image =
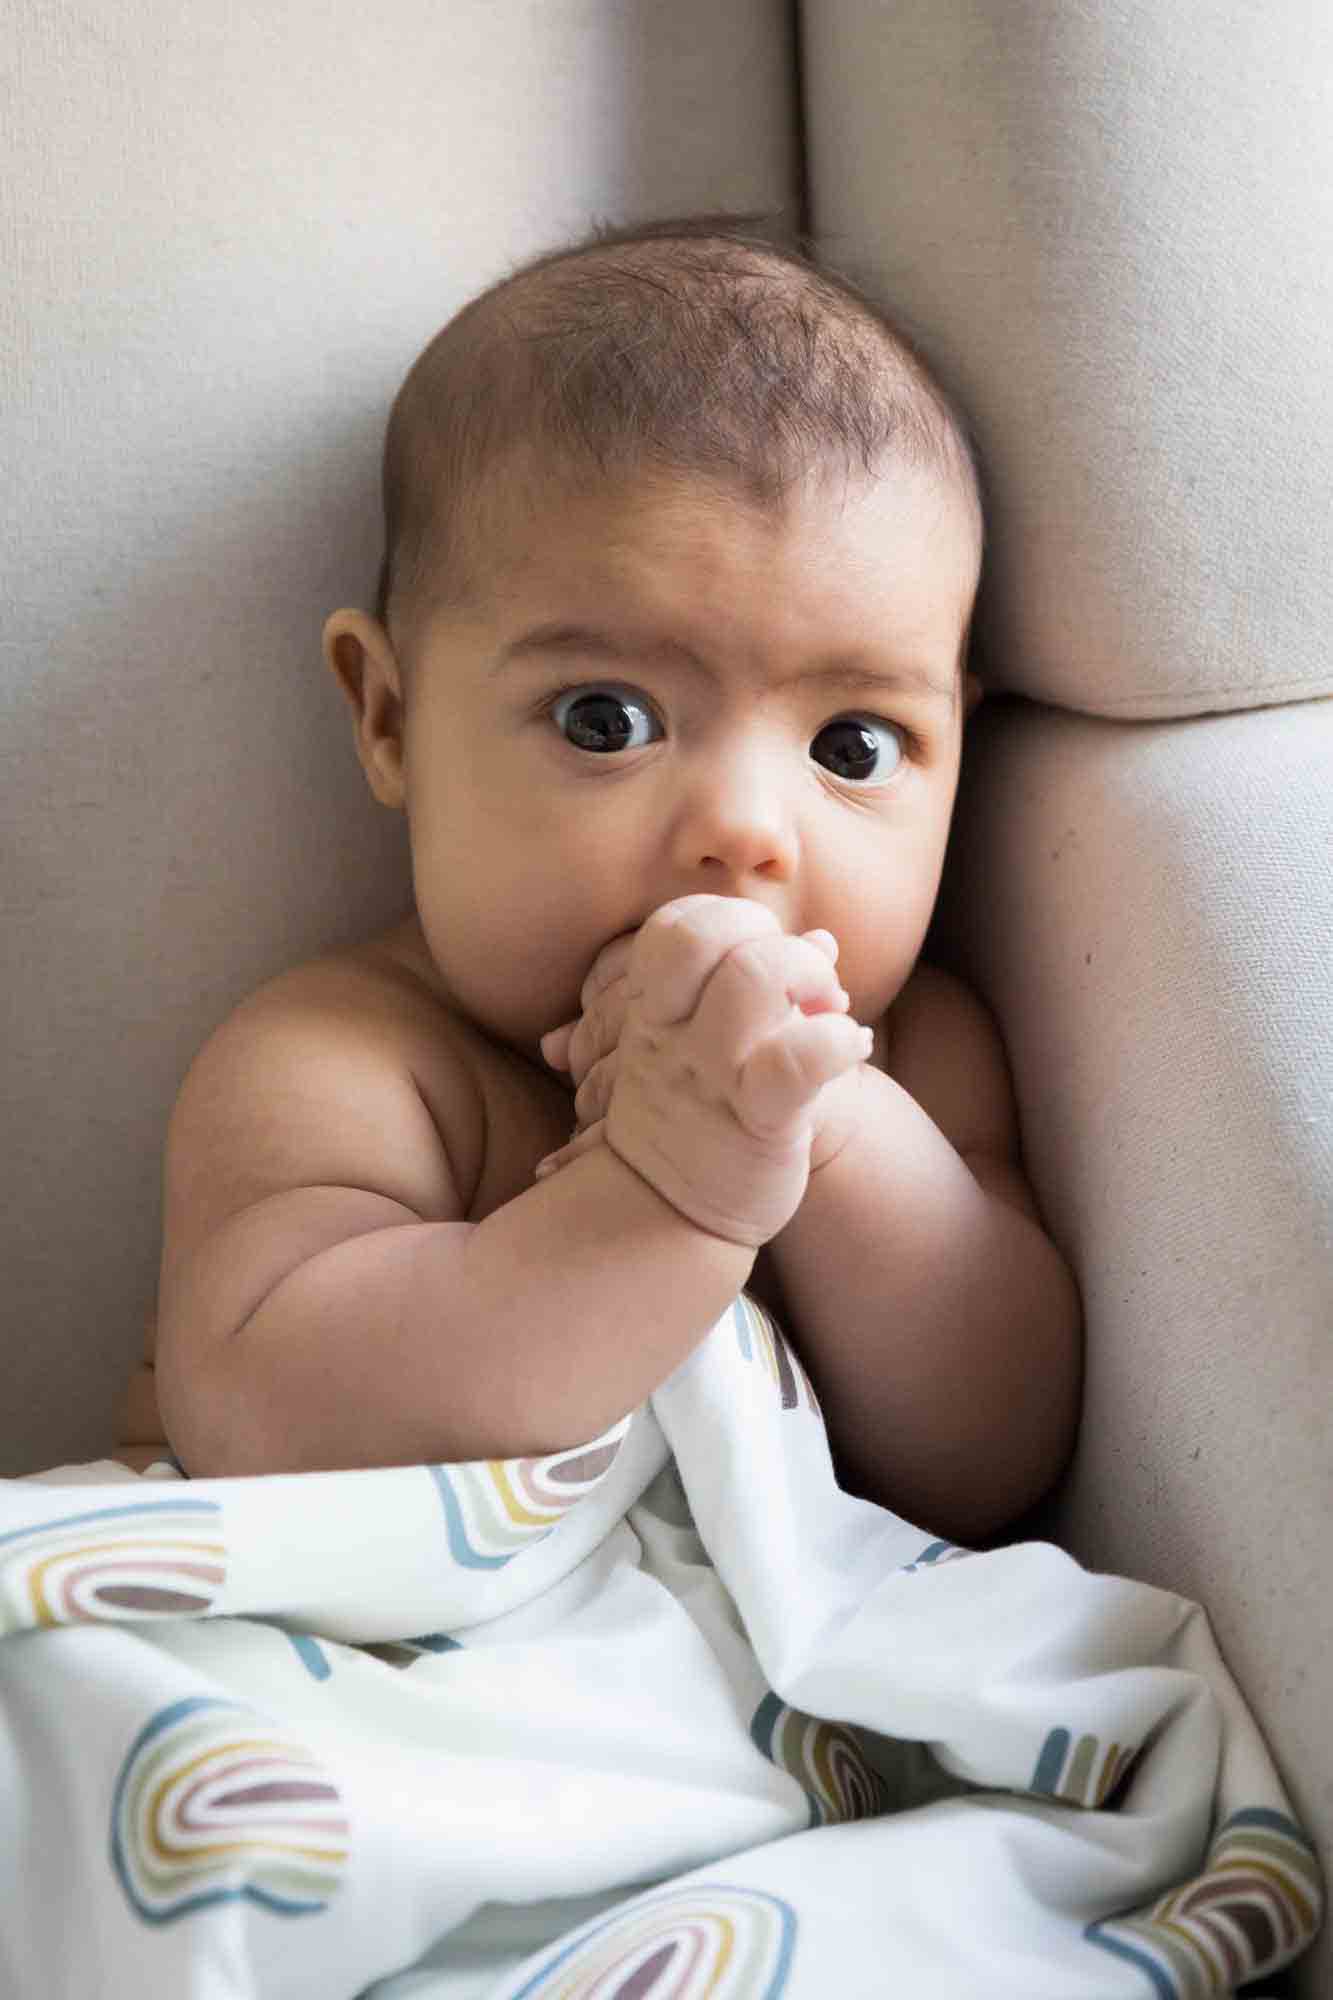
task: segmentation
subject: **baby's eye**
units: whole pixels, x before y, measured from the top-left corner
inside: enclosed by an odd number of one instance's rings
[[[903,734],[896,726],[877,717],[840,717],[825,726],[814,739],[809,753],[840,778],[862,780],[884,780],[893,774],[903,756]]]
[[[548,710],[570,743],[580,749],[600,753],[640,747],[663,732],[643,698],[633,690],[612,684],[562,690]]]

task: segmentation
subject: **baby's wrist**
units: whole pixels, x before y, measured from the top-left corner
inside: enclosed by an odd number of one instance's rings
[[[659,1173],[654,1172],[651,1164],[635,1160],[632,1149],[623,1153],[605,1128],[603,1134],[605,1149],[641,1187],[648,1189],[677,1220],[696,1237],[710,1244],[721,1245],[752,1263],[766,1238],[755,1234],[744,1218],[730,1215],[712,1207],[704,1208],[682,1183],[682,1178],[666,1159],[661,1160]]]

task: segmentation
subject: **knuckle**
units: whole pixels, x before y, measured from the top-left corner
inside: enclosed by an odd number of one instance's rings
[[[607,1094],[608,1081],[605,1062],[597,1062],[588,1071],[575,1094],[574,1107],[577,1118],[583,1124],[593,1123],[599,1114]]]
[[[669,1075],[669,1082],[672,1088],[688,1093],[696,1093],[703,1081],[703,1073],[699,1064],[682,1052],[675,1057]]]
[[[792,977],[812,986],[819,985],[831,989],[840,983],[834,966],[827,956],[804,938],[792,937],[786,941],[789,953],[787,964]]]
[[[618,936],[598,954],[584,980],[581,992],[582,1005],[587,1009],[623,976],[636,939],[636,934]]]
[[[606,1051],[607,1045],[606,1024],[603,1011],[599,1006],[594,1006],[584,1018],[584,1054],[588,1065],[596,1063]]]
[[[729,906],[725,919],[726,927],[742,942],[759,941],[783,936],[782,927],[776,915],[765,905],[746,898],[728,899]]]
[[[595,1051],[591,1049],[586,1014],[579,1022],[570,1038],[567,1053],[567,1061],[570,1072],[576,1076],[587,1067],[594,1058]]]
[[[771,953],[765,949],[762,940],[746,939],[730,948],[722,964],[729,970],[739,974],[748,985],[770,986],[775,978]]]
[[[776,1036],[766,1045],[771,1073],[774,1078],[801,1090],[810,1088],[810,1067],[803,1046],[787,1037]]]
[[[661,905],[646,918],[636,938],[636,945],[646,937],[657,936],[676,928],[688,920],[688,905],[698,899],[684,898]]]
[[[779,1038],[772,1038],[755,1050],[742,1069],[741,1090],[747,1109],[747,1120],[757,1132],[775,1132],[787,1123],[810,1093],[809,1082],[799,1052]]]
[[[631,993],[641,991],[646,978],[651,977],[654,968],[670,962],[680,950],[679,932],[683,928],[669,912],[669,905],[667,910],[659,910],[647,919],[636,936],[627,967],[627,979]]]

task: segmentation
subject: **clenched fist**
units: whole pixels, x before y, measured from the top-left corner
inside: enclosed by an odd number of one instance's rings
[[[663,906],[633,935],[616,941],[601,954],[584,986],[582,1019],[545,1037],[542,1050],[553,1066],[571,1068],[580,1080],[574,1105],[583,1130],[548,1163],[557,1167],[603,1141],[688,1220],[713,1234],[756,1249],[781,1231],[806,1192],[822,1093],[866,1060],[872,1033],[846,1016],[848,1001],[833,970],[837,943],[825,932],[789,937],[766,907],[746,899],[695,894]]]

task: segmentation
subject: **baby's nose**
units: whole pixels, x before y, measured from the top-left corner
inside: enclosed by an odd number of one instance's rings
[[[718,768],[692,790],[680,815],[677,831],[678,861],[689,874],[710,877],[704,886],[720,891],[725,881],[752,878],[773,882],[790,880],[798,861],[798,842],[790,786],[776,770],[776,758],[753,755],[743,761],[728,759],[725,769]]]

